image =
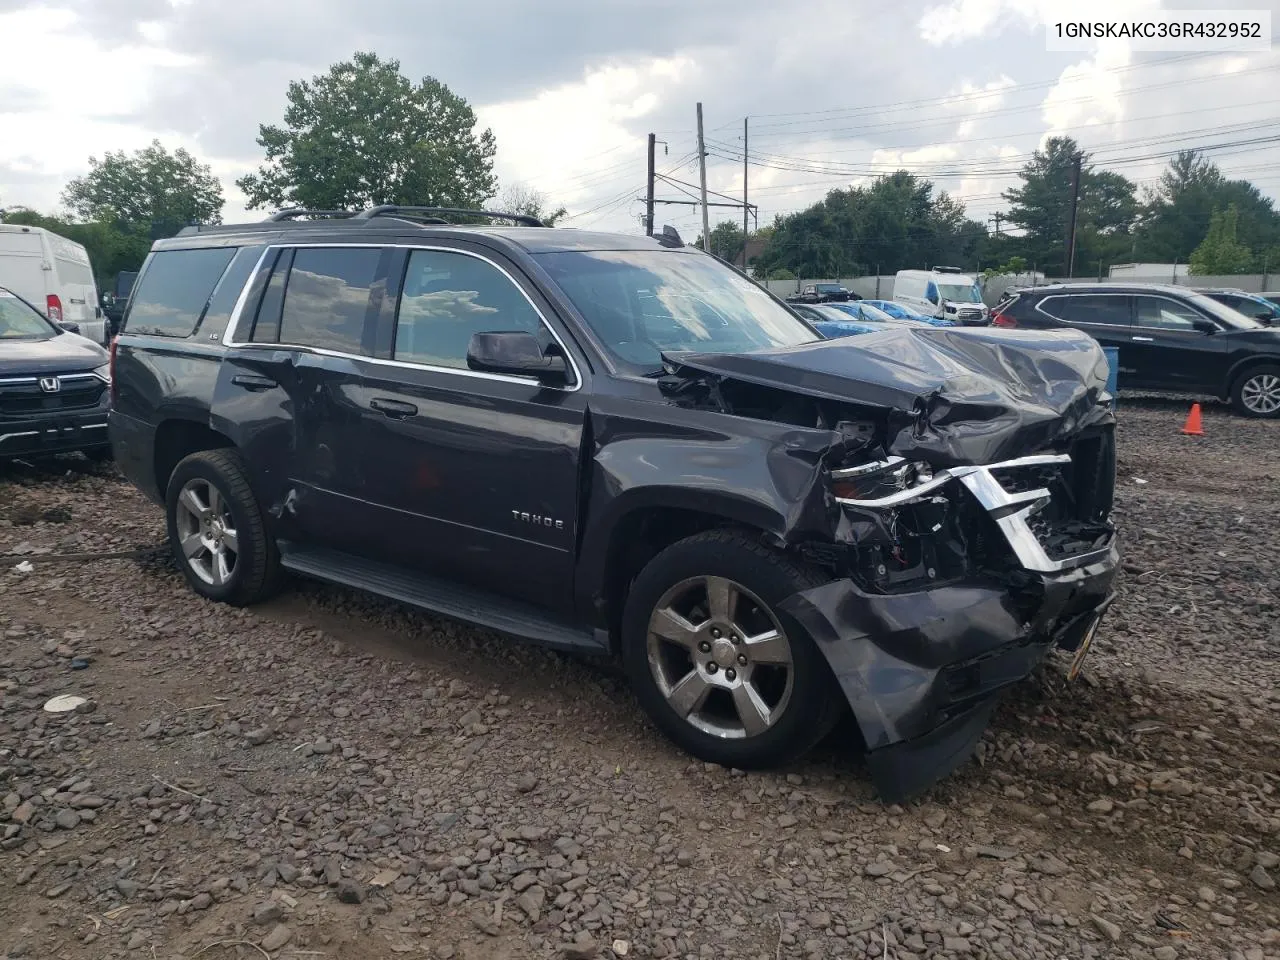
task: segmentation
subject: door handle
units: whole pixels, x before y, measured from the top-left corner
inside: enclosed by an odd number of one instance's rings
[[[381,398],[375,398],[370,401],[371,408],[380,412],[391,419],[403,419],[417,414],[418,408],[413,404],[401,401]]]
[[[251,391],[258,391],[272,389],[278,386],[276,381],[268,377],[248,374],[238,374],[233,377],[231,382],[235,385],[240,386]]]
[[[1139,336],[1132,336],[1131,339],[1136,342],[1154,342],[1153,338],[1149,337]]]

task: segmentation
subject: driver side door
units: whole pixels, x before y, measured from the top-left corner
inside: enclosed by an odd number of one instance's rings
[[[1228,341],[1216,322],[1190,305],[1166,296],[1151,294],[1134,294],[1134,317],[1129,354],[1135,371],[1131,385],[1168,390],[1219,390],[1226,377],[1228,364]]]

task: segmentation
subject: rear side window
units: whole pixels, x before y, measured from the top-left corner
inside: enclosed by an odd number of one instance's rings
[[[233,246],[203,249],[160,251],[152,255],[132,299],[125,326],[129,333],[176,337],[188,337],[193,333],[214,289],[236,252]]]
[[[278,342],[354,354],[369,354],[364,336],[374,282],[382,252],[379,248],[300,248],[295,251],[292,266],[286,281]]]
[[[1051,316],[1070,324],[1088,324],[1126,326],[1130,324],[1129,300],[1128,296],[1112,295],[1082,295],[1049,297],[1041,302],[1040,309]]]
[[[397,320],[394,359],[433,365],[467,369],[467,350],[473,334],[489,332],[527,332],[545,336],[544,347],[550,339],[537,313],[520,290],[511,280],[490,263],[466,254],[429,250],[415,250],[409,257]]]

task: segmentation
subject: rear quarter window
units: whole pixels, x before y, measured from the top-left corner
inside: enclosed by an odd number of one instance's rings
[[[237,251],[233,246],[203,249],[158,251],[152,255],[134,292],[124,326],[129,333],[186,338],[194,332],[217,285]]]

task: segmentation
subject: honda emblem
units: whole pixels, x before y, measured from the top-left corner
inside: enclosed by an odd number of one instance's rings
[[[61,387],[61,383],[59,377],[43,377],[39,379],[39,385],[42,391],[48,393],[56,393],[60,391]]]

